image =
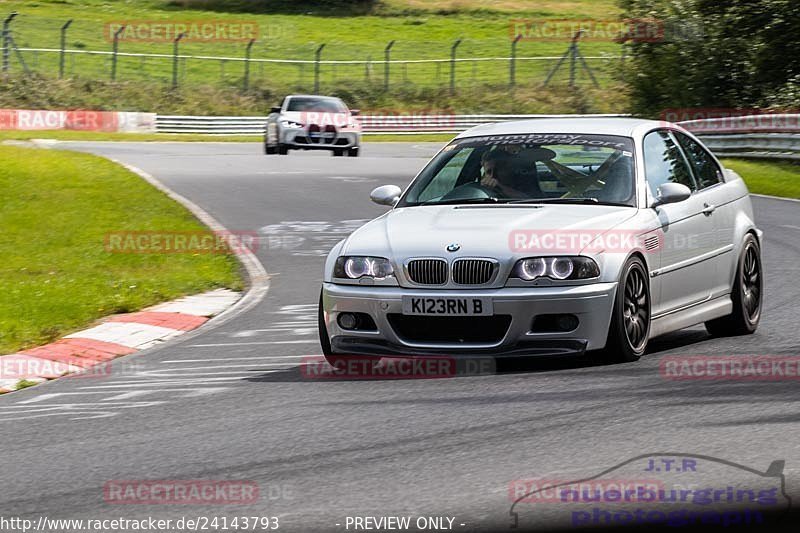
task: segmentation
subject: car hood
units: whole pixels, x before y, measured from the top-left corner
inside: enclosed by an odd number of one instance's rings
[[[525,256],[525,252],[514,251],[511,239],[515,232],[554,232],[573,231],[599,235],[617,227],[637,214],[635,208],[611,206],[550,204],[546,205],[496,205],[492,206],[474,205],[420,206],[394,209],[356,230],[346,241],[342,251],[342,255],[371,255],[388,257],[400,262],[409,257],[441,257],[476,256],[500,259]],[[451,244],[459,245],[459,251],[449,253],[446,249]]]

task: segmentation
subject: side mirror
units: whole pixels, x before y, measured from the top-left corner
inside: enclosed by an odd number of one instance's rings
[[[685,185],[678,183],[665,183],[658,187],[658,197],[652,205],[653,208],[667,204],[681,202],[689,198],[692,194],[690,189]]]
[[[381,205],[394,206],[400,198],[402,191],[397,185],[384,185],[373,190],[370,194],[370,199],[375,203]]]
[[[351,116],[359,116],[360,114],[360,110],[358,109],[351,109],[350,112]]]
[[[281,111],[281,106],[272,106],[270,109],[270,113],[280,113]]]

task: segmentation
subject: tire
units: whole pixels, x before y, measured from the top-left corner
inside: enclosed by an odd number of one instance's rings
[[[619,282],[613,308],[606,345],[602,352],[603,359],[608,362],[635,362],[646,352],[650,328],[651,300],[647,271],[643,262],[637,257],[632,257],[625,263]]]
[[[277,148],[277,151],[279,155],[287,155],[288,153],[288,147],[286,146],[287,145],[279,144]]]
[[[264,153],[267,155],[271,155],[275,154],[277,150],[276,149],[275,147],[268,145],[265,141],[264,146]]]
[[[360,151],[358,147],[354,147],[356,148],[352,148],[348,149],[347,154],[348,157],[358,157],[359,155],[359,151]]]
[[[320,345],[324,356],[328,359],[328,357],[333,355],[325,321],[324,316],[322,296],[322,291],[320,291],[318,310],[318,330]]]
[[[344,150],[340,149],[335,149],[332,151],[332,155],[335,157],[340,157],[344,155]]]
[[[733,305],[733,310],[731,314],[705,323],[705,327],[710,334],[716,336],[734,336],[751,334],[755,332],[758,326],[761,316],[763,293],[763,272],[761,262],[760,247],[755,237],[748,233],[745,238],[741,254],[738,261],[735,279],[731,294]]]

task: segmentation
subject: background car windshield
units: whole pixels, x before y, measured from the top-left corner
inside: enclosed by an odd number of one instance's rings
[[[327,98],[294,97],[289,100],[287,107],[287,111],[301,112],[306,111],[324,112],[341,113],[346,111],[345,106],[338,100]]]
[[[420,174],[398,206],[479,201],[527,201],[559,199],[580,201],[587,198],[601,202],[633,206],[635,194],[634,179],[633,140],[626,137],[583,134],[537,134],[491,136],[458,140],[447,146]]]

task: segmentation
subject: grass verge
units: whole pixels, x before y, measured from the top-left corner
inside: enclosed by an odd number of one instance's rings
[[[542,87],[546,77],[569,46],[573,32],[568,24],[559,25],[559,36],[540,37],[531,32],[518,43],[515,76],[516,89],[511,90],[509,60],[512,37],[536,20],[594,20],[600,23],[621,15],[616,0],[527,0],[488,2],[477,0],[395,0],[355,2],[296,2],[288,0],[29,0],[0,0],[5,12],[19,12],[10,27],[27,67],[44,80],[22,78],[22,66],[15,53],[10,57],[10,82],[0,84],[0,107],[139,110],[175,114],[239,114],[265,111],[288,93],[313,92],[318,71],[320,92],[340,96],[352,106],[367,110],[452,109],[458,112],[584,112],[582,108],[622,110],[626,103],[618,74],[621,46],[601,30],[580,41],[580,48],[601,88],[595,89],[583,68],[577,68],[577,84],[584,94],[577,100],[567,86],[569,68],[563,64],[546,87]],[[237,24],[243,22],[258,28],[244,91],[246,39],[226,39],[224,34],[206,41],[189,37],[181,41],[177,91],[172,89],[173,39],[160,31],[179,23]],[[113,82],[109,55],[81,53],[112,50],[112,30],[126,23],[132,33],[122,34]],[[68,19],[73,21],[65,35],[67,50],[63,80],[56,79],[61,67],[60,46],[61,27]],[[320,59],[340,63],[322,63],[317,71],[311,63],[262,62],[258,60],[313,60],[320,45],[326,44]],[[455,94],[450,94],[450,53],[458,38],[457,58],[482,58],[454,63]],[[387,44],[392,41],[391,59],[398,61],[434,59],[439,62],[394,63],[387,73],[383,60]],[[146,58],[127,55],[131,53],[157,54]],[[384,76],[388,75],[389,87],[384,89]]]
[[[106,233],[125,231],[203,231],[207,230],[188,211],[121,166],[96,156],[60,151],[0,146],[0,195],[4,199],[0,205],[0,258],[0,284],[4,293],[0,303],[0,355],[52,341],[68,333],[85,327],[104,315],[135,310],[166,300],[219,287],[242,289],[237,263],[232,256],[221,254],[134,254],[108,253],[104,245]]]
[[[788,161],[774,161],[731,159],[722,159],[724,165],[740,174],[746,183],[751,193],[769,195],[790,198],[800,199],[800,163]]]

